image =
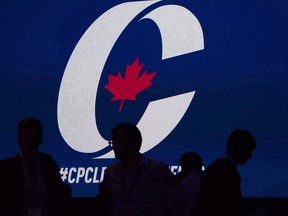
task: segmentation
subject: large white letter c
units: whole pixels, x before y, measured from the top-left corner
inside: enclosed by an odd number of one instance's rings
[[[69,146],[77,151],[85,153],[91,153],[99,151],[107,147],[107,142],[99,133],[96,122],[95,109],[96,95],[101,75],[108,56],[112,49],[118,38],[131,21],[137,15],[146,8],[159,1],[144,1],[124,3],[116,6],[112,8],[99,17],[87,30],[83,35],[76,46],[67,64],[62,80],[59,92],[58,101],[58,108],[57,112],[59,129],[63,137]],[[142,18],[152,19],[157,25],[161,33],[163,50],[162,55],[162,59],[174,57],[183,54],[203,49],[204,45],[202,29],[196,17],[189,11],[182,7],[174,5],[169,5],[157,8]],[[169,134],[182,118],[193,98],[194,92],[190,92],[185,94],[150,102],[145,112],[137,125],[140,129],[143,136],[143,142],[141,152],[145,152],[154,147]],[[157,132],[158,136],[151,139],[151,124],[157,126]],[[165,105],[165,112],[160,115],[155,115],[160,107]],[[102,158],[114,158],[112,151],[99,157]],[[166,106],[167,104],[175,104],[172,106]],[[175,117],[170,119],[172,113]],[[166,121],[158,121],[162,119]],[[159,126],[159,122],[163,123]]]

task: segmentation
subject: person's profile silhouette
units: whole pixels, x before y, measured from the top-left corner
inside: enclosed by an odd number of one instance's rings
[[[199,209],[203,216],[221,215],[222,216],[238,216],[242,215],[241,190],[240,184],[241,178],[237,169],[237,164],[244,165],[248,159],[252,159],[252,152],[256,147],[256,141],[252,134],[246,130],[238,129],[231,133],[227,140],[226,153],[207,167],[202,177],[199,200]]]

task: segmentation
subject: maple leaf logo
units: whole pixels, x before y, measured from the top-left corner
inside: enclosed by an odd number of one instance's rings
[[[119,113],[122,109],[125,100],[136,100],[136,94],[151,86],[152,85],[151,81],[156,74],[156,72],[150,73],[148,74],[147,70],[141,75],[139,77],[139,75],[144,64],[139,65],[139,61],[138,56],[130,66],[127,63],[124,80],[120,72],[116,75],[116,76],[108,74],[108,84],[104,86],[107,90],[113,94],[115,96],[110,100],[113,101],[121,100],[120,108],[118,109]]]

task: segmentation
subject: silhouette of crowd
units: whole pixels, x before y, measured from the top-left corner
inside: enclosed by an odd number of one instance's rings
[[[105,210],[103,215],[110,216],[146,215],[153,216],[213,216],[241,216],[245,215],[242,207],[240,182],[241,178],[237,169],[237,165],[244,165],[248,159],[252,159],[252,152],[256,147],[256,142],[252,134],[245,130],[239,129],[232,132],[228,138],[225,154],[210,165],[203,172],[203,162],[201,156],[195,152],[185,152],[180,159],[180,165],[182,169],[177,175],[173,175],[166,164],[148,158],[140,153],[141,144],[142,140],[141,133],[135,125],[130,123],[121,123],[113,128],[109,143],[112,147],[118,162],[108,167],[105,171],[104,179],[101,184],[100,191],[103,203],[105,203]]]
[[[228,138],[225,153],[204,169],[202,158],[198,153],[189,151],[183,153],[179,161],[182,170],[176,175],[171,172],[167,164],[147,157],[140,153],[142,138],[140,130],[133,123],[120,123],[112,129],[109,144],[114,151],[117,162],[109,166],[105,171],[104,178],[99,187],[99,193],[94,200],[95,209],[90,215],[101,216],[214,216],[244,216],[240,186],[241,178],[236,165],[244,165],[248,159],[252,159],[252,153],[256,146],[256,142],[252,134],[246,130],[240,129],[234,130]],[[51,216],[80,215],[82,214],[73,210],[71,195],[71,187],[62,181],[57,164],[50,155],[37,151],[43,139],[43,130],[40,121],[34,118],[27,118],[20,121],[18,127],[18,145],[20,150],[17,155],[0,161],[0,171],[1,175],[0,182],[0,215],[7,216]]]

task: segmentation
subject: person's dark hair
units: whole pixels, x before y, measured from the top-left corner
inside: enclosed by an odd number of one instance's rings
[[[182,168],[182,170],[193,171],[198,170],[202,170],[203,163],[202,159],[199,154],[198,154],[194,152],[186,152],[180,157],[180,161],[179,161]]]
[[[138,143],[137,141],[138,147],[137,145],[138,150],[140,150],[142,142],[142,136],[140,131],[137,127],[137,126],[133,124],[128,122],[124,122],[117,125],[112,129],[112,134],[117,133],[119,131],[124,131],[125,135],[130,137],[137,138]]]
[[[38,119],[34,118],[27,118],[22,120],[21,120],[18,125],[18,137],[21,133],[22,129],[29,128],[34,128],[38,130],[40,136],[42,137],[43,131],[41,122]]]
[[[237,129],[232,132],[228,138],[227,143],[227,152],[230,153],[234,153],[240,148],[249,148],[253,151],[256,147],[256,141],[252,134],[246,130],[241,129]]]

